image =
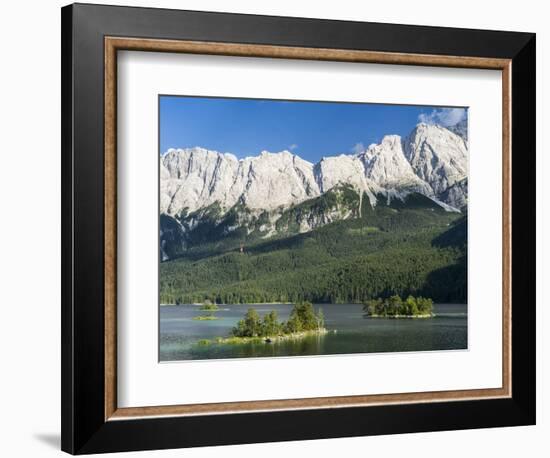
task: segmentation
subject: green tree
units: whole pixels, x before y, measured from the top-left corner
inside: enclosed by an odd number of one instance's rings
[[[323,329],[325,324],[323,309],[321,308],[318,309],[317,318],[317,323],[318,329]]]
[[[418,305],[417,306],[417,301],[413,296],[409,295],[405,301],[404,304],[405,309],[404,312],[405,315],[415,315],[419,314]]]
[[[431,314],[433,309],[433,303],[432,299],[428,298],[421,297],[417,298],[417,305],[420,313],[425,314]]]
[[[301,320],[299,316],[295,311],[295,309],[294,308],[288,320],[283,326],[283,328],[284,332],[288,334],[302,332],[303,328]]]
[[[256,336],[260,334],[261,330],[261,320],[259,315],[257,311],[253,308],[249,308],[244,318],[245,326],[251,336]]]
[[[307,301],[296,304],[294,309],[301,322],[303,330],[313,330],[318,328],[317,320],[312,303]]]
[[[281,330],[281,325],[278,320],[277,313],[276,311],[272,311],[265,315],[262,324],[262,335],[266,337],[275,336],[279,334]]]
[[[381,314],[382,310],[382,299],[378,298],[376,299],[371,299],[366,302],[363,306],[363,311],[368,315],[370,315]]]
[[[232,334],[238,337],[255,337],[260,335],[262,331],[262,323],[259,315],[257,311],[253,308],[249,308],[243,320],[240,320],[237,324],[237,326],[233,329]]]
[[[400,314],[402,304],[402,300],[400,296],[398,295],[392,295],[387,301],[388,304],[387,309],[387,314],[391,316],[394,316]]]

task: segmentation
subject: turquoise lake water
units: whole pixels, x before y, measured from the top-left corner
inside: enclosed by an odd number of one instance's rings
[[[404,319],[364,318],[361,304],[314,304],[315,311],[322,307],[328,334],[273,343],[221,344],[199,345],[199,340],[228,336],[231,330],[251,306],[262,315],[272,310],[276,310],[280,320],[286,320],[293,306],[289,304],[267,304],[255,305],[239,304],[237,305],[220,305],[220,310],[212,313],[220,319],[209,321],[197,321],[192,318],[210,313],[200,310],[198,305],[160,306],[160,361],[169,361],[261,357],[322,355],[385,352],[452,350],[467,349],[467,306],[463,304],[434,304],[435,317],[428,319]]]

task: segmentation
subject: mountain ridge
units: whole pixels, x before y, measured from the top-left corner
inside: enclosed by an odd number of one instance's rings
[[[287,150],[275,153],[263,151],[258,155],[239,159],[231,153],[222,153],[199,147],[179,149],[168,149],[160,158],[161,194],[160,212],[178,216],[183,210],[194,211],[218,202],[226,211],[240,201],[250,208],[271,210],[280,206],[287,206],[318,196],[339,184],[351,184],[358,190],[364,191],[373,205],[376,201],[373,195],[388,192],[418,192],[430,197],[434,197],[455,208],[465,200],[465,195],[457,196],[444,192],[451,186],[467,177],[467,145],[460,136],[441,126],[419,123],[407,138],[394,135],[386,135],[379,144],[372,144],[364,151],[350,155],[326,156],[314,164]]]
[[[160,156],[161,255],[163,260],[172,258],[163,248],[167,243],[176,244],[178,249],[168,251],[181,253],[191,244],[193,231],[204,231],[206,226],[219,239],[240,230],[241,238],[255,233],[267,238],[282,232],[302,233],[335,221],[360,217],[365,199],[373,209],[378,205],[389,205],[395,200],[405,203],[409,195],[422,195],[444,211],[458,212],[467,206],[467,174],[468,156],[467,143],[463,137],[442,126],[419,123],[408,136],[386,135],[380,141],[356,153],[324,157],[314,164],[287,150],[276,153],[263,151],[258,155],[239,159],[231,153],[222,153],[199,147],[180,149],[170,149]]]

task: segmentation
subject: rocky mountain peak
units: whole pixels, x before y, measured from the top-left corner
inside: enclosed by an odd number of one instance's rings
[[[460,136],[441,126],[423,123],[419,123],[405,139],[397,135],[385,135],[379,144],[372,144],[365,150],[356,154],[324,157],[316,165],[287,150],[276,152],[263,151],[257,156],[238,159],[232,154],[213,151],[200,147],[167,150],[160,158],[160,212],[170,215],[179,215],[217,204],[222,212],[227,211],[238,203],[242,203],[251,210],[270,210],[292,206],[325,193],[339,185],[346,184],[366,195],[374,207],[377,200],[375,196],[381,193],[391,197],[417,192],[442,201],[452,206],[456,203],[462,207],[467,200],[467,185],[455,186],[467,177],[468,154],[466,144]]]
[[[468,162],[468,153],[466,145],[462,138],[444,127],[420,122],[413,130],[410,135],[405,138],[403,142],[404,153],[414,172],[418,177],[429,184],[436,195],[440,195],[448,188],[467,176]]]

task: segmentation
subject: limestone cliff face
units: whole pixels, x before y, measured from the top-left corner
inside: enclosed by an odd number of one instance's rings
[[[464,138],[441,126],[421,123],[405,139],[395,135],[385,136],[379,144],[373,144],[357,154],[326,157],[313,164],[288,151],[273,153],[264,151],[257,156],[238,159],[232,154],[206,150],[202,148],[170,149],[160,157],[160,189],[161,245],[178,246],[177,252],[184,251],[189,243],[188,235],[206,223],[220,237],[241,229],[248,234],[255,231],[267,238],[281,231],[306,232],[322,225],[356,216],[360,213],[365,199],[372,208],[383,201],[389,205],[392,199],[404,200],[410,193],[418,193],[430,199],[447,211],[458,211],[467,204],[467,186],[468,152]],[[352,194],[358,197],[356,202],[348,197]],[[163,253],[164,260],[174,255]]]
[[[404,141],[404,154],[417,176],[429,184],[436,196],[440,197],[450,187],[467,177],[468,163],[468,153],[465,142],[462,137],[441,126],[424,124],[418,125]]]

